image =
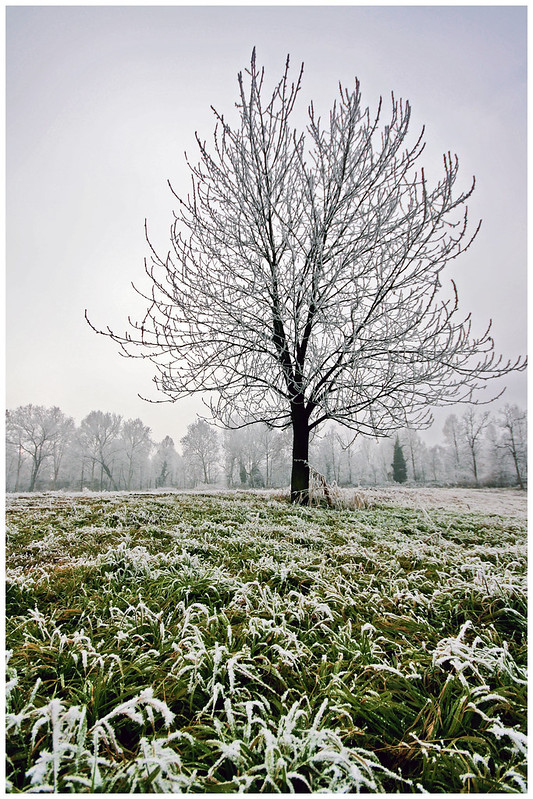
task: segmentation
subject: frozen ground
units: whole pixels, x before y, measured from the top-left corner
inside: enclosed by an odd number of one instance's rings
[[[513,489],[476,489],[462,488],[398,487],[394,486],[372,489],[365,489],[360,492],[365,499],[375,502],[419,508],[447,508],[459,511],[467,511],[527,518],[527,492]]]
[[[422,487],[387,486],[372,488],[335,488],[333,492],[336,500],[340,500],[339,505],[347,507],[358,507],[357,497],[366,505],[382,504],[417,508],[443,508],[461,511],[500,515],[526,519],[528,510],[527,492],[514,489],[480,489],[452,487],[448,488]],[[24,505],[36,506],[50,504],[52,497],[67,499],[83,496],[88,497],[119,497],[131,494],[194,494],[231,495],[254,494],[277,497],[288,494],[288,490],[276,489],[257,490],[227,489],[205,486],[194,490],[179,490],[170,488],[147,491],[94,492],[86,490],[82,492],[66,492],[60,491],[29,494],[22,492],[16,494],[10,493],[6,495],[6,504],[8,508],[17,504],[17,498],[24,498]]]
[[[524,518],[526,498],[514,491],[389,487],[366,489],[331,489],[340,507],[366,506],[360,514],[290,506],[286,491],[223,491],[24,494],[7,498],[6,589],[6,744],[8,788],[12,793],[250,793],[405,794],[526,793],[527,643],[527,536]]]

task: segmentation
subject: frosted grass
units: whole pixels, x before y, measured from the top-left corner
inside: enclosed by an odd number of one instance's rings
[[[525,526],[517,519],[437,510],[376,507],[356,511],[291,508],[285,501],[259,495],[115,495],[20,497],[10,500],[7,593],[8,611],[7,716],[8,790],[39,792],[437,792],[525,792],[526,786],[525,696],[526,674]]]

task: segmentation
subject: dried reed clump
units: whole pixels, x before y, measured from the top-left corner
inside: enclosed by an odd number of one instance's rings
[[[316,470],[312,468],[310,470],[310,488],[309,492],[310,502],[311,506],[325,506],[336,509],[356,510],[370,507],[371,503],[364,495],[361,490],[355,489],[344,489],[338,486],[335,481],[329,484],[324,476]]]

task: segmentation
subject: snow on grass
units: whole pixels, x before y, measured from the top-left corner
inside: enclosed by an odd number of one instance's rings
[[[8,790],[39,792],[522,792],[526,790],[526,530],[520,514],[459,512],[446,504],[405,501],[395,505],[377,495],[360,510],[291,507],[284,497],[267,492],[16,495],[7,500],[7,724]]]

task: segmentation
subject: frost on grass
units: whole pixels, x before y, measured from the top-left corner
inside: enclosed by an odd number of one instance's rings
[[[26,771],[26,778],[29,782],[29,789],[34,792],[57,792],[75,790],[102,790],[105,781],[108,785],[126,778],[132,785],[132,790],[140,783],[139,770],[143,775],[148,764],[156,759],[156,753],[161,755],[155,765],[159,774],[164,761],[167,773],[170,765],[180,766],[180,761],[176,754],[166,750],[163,740],[155,739],[150,743],[142,738],[139,754],[122,774],[122,770],[112,758],[101,753],[123,754],[123,750],[117,740],[114,724],[124,718],[143,728],[147,724],[154,725],[157,715],[161,716],[166,727],[171,725],[174,715],[164,702],[154,697],[152,688],[147,688],[137,696],[117,706],[89,729],[87,722],[87,707],[67,706],[56,697],[46,704],[37,707],[31,700],[19,715],[6,713],[7,730],[16,729],[20,737],[22,725],[29,731],[32,750],[39,750],[38,758]],[[161,777],[159,784],[164,785]]]
[[[357,511],[290,507],[287,502],[259,495],[120,495],[17,497],[8,503],[7,662],[6,667],[8,790],[39,792],[431,792],[524,792],[526,788],[526,540],[524,524],[518,518],[454,512],[447,508],[368,507]]]
[[[507,680],[527,686],[526,669],[518,666],[514,661],[509,651],[509,645],[505,640],[501,646],[492,646],[486,635],[475,635],[472,620],[467,620],[463,625],[456,636],[443,639],[438,644],[433,654],[433,664],[442,667],[446,665],[454,669],[464,686],[468,689],[472,676],[481,682],[495,675],[501,680]],[[471,641],[467,640],[469,632]]]

